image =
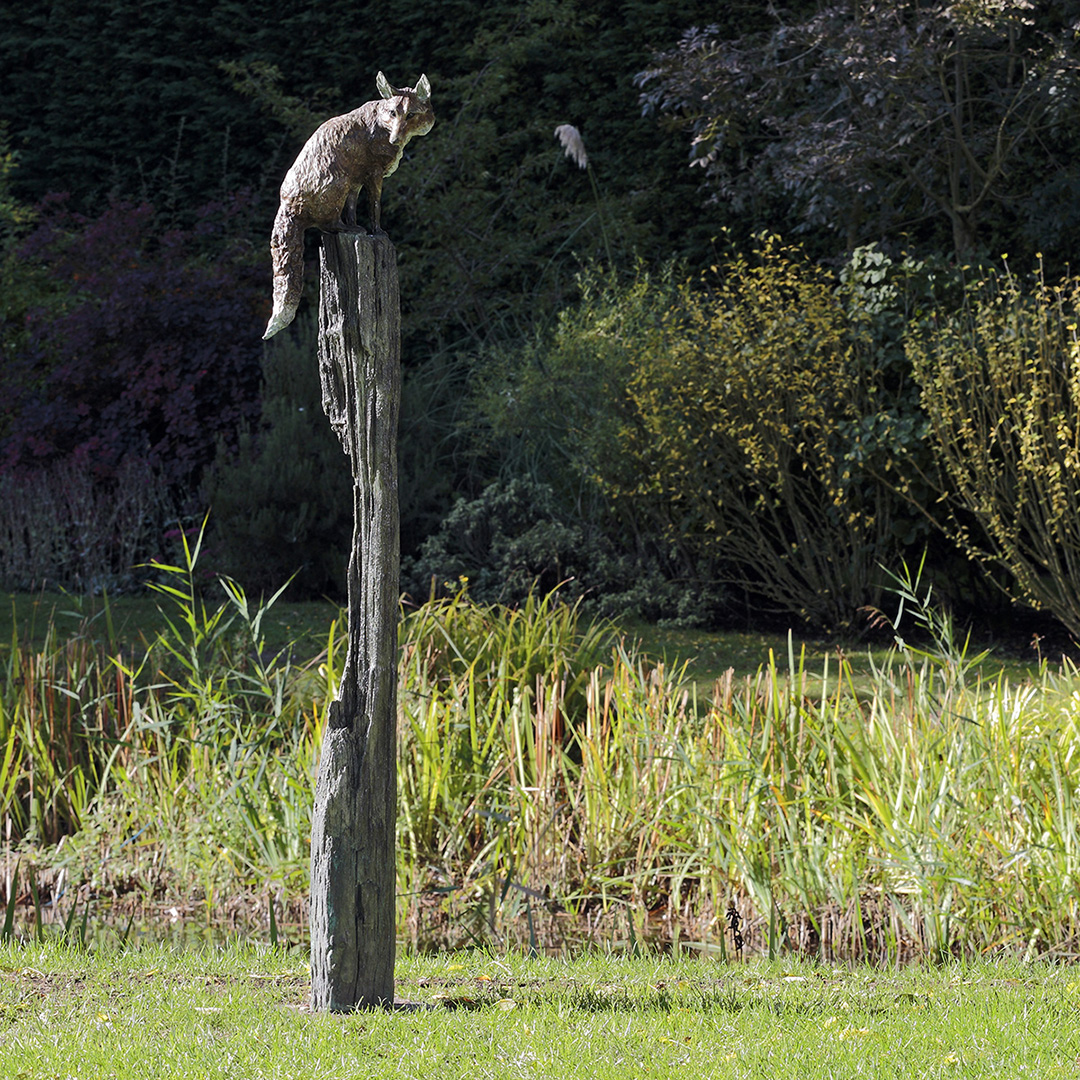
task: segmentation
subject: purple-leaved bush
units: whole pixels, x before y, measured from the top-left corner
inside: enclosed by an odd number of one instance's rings
[[[94,219],[69,211],[64,195],[51,195],[40,204],[37,225],[17,248],[8,273],[18,273],[20,265],[44,272],[52,289],[47,302],[27,309],[18,351],[0,366],[0,474],[33,470],[64,459],[78,462],[102,479],[111,479],[126,458],[135,455],[147,462],[174,490],[192,489],[213,455],[218,436],[231,443],[242,421],[257,418],[259,406],[261,335],[268,311],[267,267],[229,233],[229,221],[245,197],[204,207],[193,229],[158,228],[153,206],[114,201]]]

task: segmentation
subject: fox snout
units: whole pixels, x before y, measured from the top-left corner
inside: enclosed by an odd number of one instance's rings
[[[434,116],[430,101],[430,86],[425,75],[421,77],[415,88],[394,89],[389,85],[381,71],[376,82],[384,99],[391,99],[394,107],[387,126],[389,142],[393,145],[404,145],[412,137],[426,134],[434,124]]]
[[[426,127],[422,126],[423,118],[415,114],[410,115],[410,111],[407,106],[396,111],[391,121],[389,128],[389,140],[392,145],[401,145],[414,135],[425,134],[430,128],[431,122]]]
[[[389,129],[389,140],[391,144],[396,145],[400,142],[405,125],[406,118],[399,109],[394,115],[391,121]]]

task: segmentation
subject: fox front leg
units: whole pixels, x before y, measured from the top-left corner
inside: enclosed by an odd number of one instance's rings
[[[368,198],[371,229],[372,235],[384,235],[380,222],[382,178],[381,177],[366,185]]]
[[[365,233],[364,229],[357,224],[356,217],[356,211],[358,199],[358,190],[348,195],[342,208],[338,221],[328,226],[322,226],[323,231],[331,233],[344,233],[348,234]]]
[[[356,213],[359,190],[349,192],[344,205],[342,215],[342,221],[345,226],[350,227],[357,227]]]

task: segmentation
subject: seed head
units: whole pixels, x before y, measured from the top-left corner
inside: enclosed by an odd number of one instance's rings
[[[583,170],[587,168],[588,159],[582,138],[578,130],[573,125],[563,124],[556,127],[554,134],[563,147],[565,156],[571,159]]]

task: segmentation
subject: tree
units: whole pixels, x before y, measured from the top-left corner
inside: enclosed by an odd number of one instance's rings
[[[805,223],[842,232],[850,248],[934,223],[947,224],[953,250],[964,254],[985,245],[998,228],[1032,226],[1036,206],[1044,215],[1080,182],[1075,132],[1080,98],[1080,60],[1076,40],[1080,4],[1068,0],[1037,6],[1028,0],[964,0],[930,3],[920,0],[881,3],[846,0],[800,22],[788,23],[779,14],[772,30],[722,40],[714,27],[687,30],[676,49],[657,54],[651,67],[636,76],[646,111],[664,112],[692,133],[692,164],[699,166],[716,197],[738,208],[753,208],[763,192],[793,199]],[[1060,216],[1048,229],[1034,224],[1034,244],[1049,250],[1052,231],[1062,235]],[[1061,211],[1071,222],[1076,211],[1063,206]]]

